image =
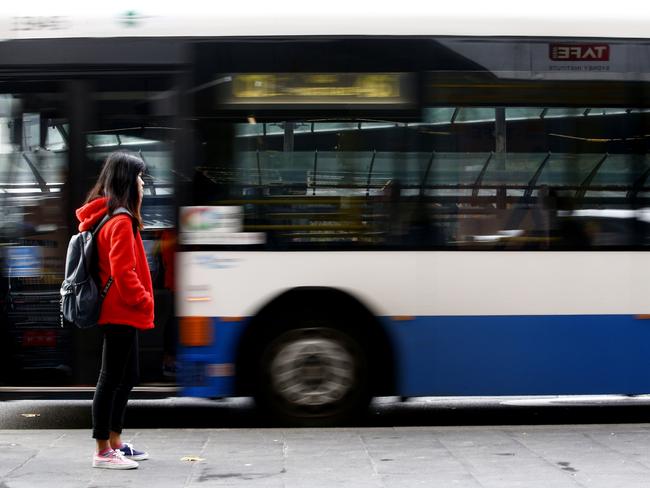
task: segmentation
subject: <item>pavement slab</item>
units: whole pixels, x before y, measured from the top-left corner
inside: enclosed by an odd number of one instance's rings
[[[584,487],[647,487],[650,476],[650,424],[614,424],[604,425],[466,426],[387,427],[324,429],[134,429],[125,431],[123,436],[151,454],[151,459],[140,463],[140,468],[132,471],[99,470],[91,467],[93,442],[87,429],[64,429],[0,430],[0,488],[28,488],[46,486],[61,488],[85,488],[145,486],[184,488],[213,487],[281,488],[328,487],[380,488],[395,487],[539,488]]]

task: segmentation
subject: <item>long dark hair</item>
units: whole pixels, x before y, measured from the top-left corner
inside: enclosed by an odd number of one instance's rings
[[[130,211],[137,222],[137,228],[142,229],[143,225],[140,208],[137,180],[138,175],[145,172],[146,166],[142,159],[130,153],[122,151],[118,151],[110,154],[104,163],[98,179],[86,198],[86,203],[101,197],[107,197],[108,212],[110,216],[118,207],[123,207]]]

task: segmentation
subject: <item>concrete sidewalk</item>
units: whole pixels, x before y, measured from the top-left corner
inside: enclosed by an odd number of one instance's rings
[[[413,487],[600,487],[646,487],[650,485],[650,424],[619,425],[468,427],[427,427],[320,429],[155,429],[125,431],[124,436],[151,454],[151,460],[141,462],[140,469],[128,471],[99,470],[91,467],[92,441],[87,430],[0,430],[0,488],[42,487],[217,487]]]

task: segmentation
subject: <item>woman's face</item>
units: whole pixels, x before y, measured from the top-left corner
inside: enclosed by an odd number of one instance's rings
[[[142,202],[142,201],[144,193],[144,183],[143,176],[142,172],[138,174],[137,181],[138,186],[139,202],[139,206]]]

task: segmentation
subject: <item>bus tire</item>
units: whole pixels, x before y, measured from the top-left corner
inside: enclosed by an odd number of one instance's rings
[[[370,400],[368,376],[368,356],[358,339],[337,327],[329,320],[300,325],[283,331],[269,341],[262,349],[259,365],[256,398],[256,402],[262,413],[270,416],[273,422],[293,426],[331,426],[347,424],[353,421],[366,411]]]

